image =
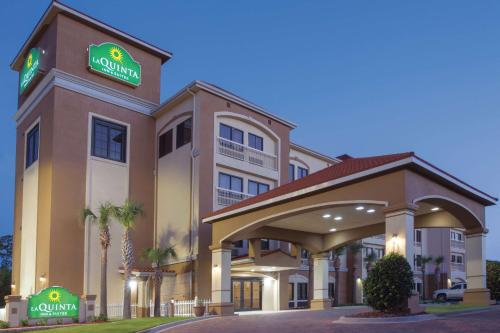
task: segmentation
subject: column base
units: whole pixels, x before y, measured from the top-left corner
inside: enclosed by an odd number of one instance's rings
[[[463,304],[472,305],[491,305],[490,290],[486,288],[476,288],[472,289],[466,289],[464,293],[463,302],[462,301]]]
[[[330,299],[314,299],[310,301],[310,309],[313,310],[321,310],[328,309],[332,307],[332,303]]]
[[[234,315],[234,307],[233,303],[213,303],[209,305],[209,313],[213,315],[226,316]]]
[[[136,310],[136,314],[138,318],[149,317],[150,315],[150,308],[148,307],[137,307]]]

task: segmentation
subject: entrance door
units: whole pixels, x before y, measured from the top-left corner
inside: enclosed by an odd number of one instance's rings
[[[261,300],[262,296],[262,280],[254,278],[249,279],[247,278],[233,278],[232,283],[232,302],[233,302],[235,311],[239,311],[262,310],[262,304]]]

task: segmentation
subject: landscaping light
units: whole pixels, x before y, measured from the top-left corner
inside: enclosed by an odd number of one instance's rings
[[[337,216],[333,219],[336,221],[339,221],[343,219],[341,216]]]
[[[361,211],[365,209],[365,207],[363,206],[359,206],[355,208],[357,211]]]
[[[332,215],[327,213],[322,216],[324,219],[327,219],[331,217],[331,216]]]
[[[369,209],[368,208],[367,213],[369,213],[371,214],[375,212],[375,209],[371,208],[373,209]]]

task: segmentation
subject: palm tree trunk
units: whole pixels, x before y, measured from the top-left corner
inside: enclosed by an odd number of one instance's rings
[[[422,300],[425,301],[426,297],[426,282],[425,269],[423,269],[421,270],[422,274]]]
[[[334,306],[338,306],[339,304],[339,271],[340,267],[339,258],[335,258],[334,263],[334,267],[335,271],[334,273],[335,277],[334,292]]]
[[[130,237],[130,229],[125,228],[122,238],[122,258],[124,266],[124,282],[123,315],[123,319],[131,319],[131,292],[129,283],[130,273],[133,263],[133,248]]]
[[[101,250],[101,260],[100,293],[100,316],[104,316],[107,317],[107,247],[103,246]]]
[[[162,276],[162,272],[160,267],[156,267],[155,270],[154,289],[154,316],[156,317],[160,317],[161,315],[161,294],[160,296],[161,290]]]
[[[441,288],[440,283],[440,272],[439,268],[436,268],[434,273],[435,283],[435,289],[437,290]]]

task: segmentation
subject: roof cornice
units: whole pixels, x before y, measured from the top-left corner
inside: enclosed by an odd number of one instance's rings
[[[291,142],[290,143],[290,148],[293,149],[300,151],[304,153],[312,155],[320,159],[330,162],[334,164],[342,162],[342,160],[332,157],[326,155],[313,150],[304,146]]]

